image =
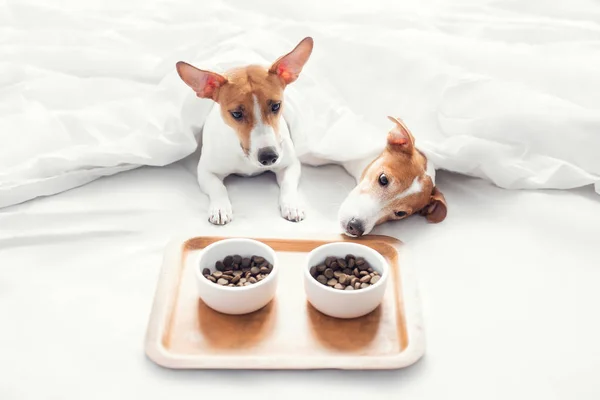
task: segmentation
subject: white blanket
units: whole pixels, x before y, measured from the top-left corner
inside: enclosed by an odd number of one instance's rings
[[[584,0],[566,3],[540,1],[369,1],[364,3],[314,0],[301,2],[243,1],[193,1],[163,2],[156,0],[65,1],[11,0],[0,3],[0,207],[67,190],[103,176],[144,165],[164,166],[191,154],[197,147],[197,135],[205,110],[173,72],[177,60],[211,63],[215,54],[258,55],[265,57],[286,52],[306,35],[315,37],[315,50],[300,80],[291,86],[308,101],[298,107],[307,141],[298,145],[304,153],[337,162],[369,156],[382,147],[389,124],[386,114],[399,116],[409,124],[420,146],[439,168],[479,177],[507,189],[570,188],[593,184],[600,193],[600,81],[597,74],[600,63],[600,5]]]

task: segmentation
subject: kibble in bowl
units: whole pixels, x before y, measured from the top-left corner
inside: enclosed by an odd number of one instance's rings
[[[338,318],[356,318],[367,314],[374,310],[382,302],[387,284],[389,272],[389,265],[381,254],[369,247],[361,244],[348,242],[335,242],[318,247],[308,254],[304,274],[305,289],[308,301],[311,305],[324,314]]]
[[[272,248],[259,241],[243,238],[233,238],[218,241],[203,249],[196,267],[196,277],[199,296],[207,306],[221,313],[236,315],[251,313],[267,305],[273,298],[276,291],[278,271],[276,254]]]

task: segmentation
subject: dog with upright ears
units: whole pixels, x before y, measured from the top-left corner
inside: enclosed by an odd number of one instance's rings
[[[392,117],[388,117],[394,124],[394,128],[388,133],[386,148],[373,160],[366,160],[345,167],[349,171],[355,171],[358,183],[341,205],[338,216],[343,233],[354,238],[368,234],[375,226],[387,221],[403,219],[415,213],[425,216],[429,222],[438,223],[444,220],[447,214],[447,205],[443,194],[435,185],[435,169],[425,155],[415,147],[415,139],[402,120]]]
[[[292,51],[276,60],[269,66],[251,65],[234,68],[221,74],[200,69],[181,61],[175,65],[181,79],[201,98],[212,99],[214,104],[205,121],[202,136],[202,147],[197,171],[200,188],[210,198],[208,221],[221,226],[233,220],[232,206],[223,180],[230,175],[254,176],[267,171],[273,171],[280,187],[279,204],[281,216],[288,220],[297,222],[305,219],[305,213],[299,199],[298,188],[301,171],[301,164],[296,155],[290,131],[283,115],[285,106],[284,91],[286,86],[297,80],[313,49],[313,39],[307,36]]]

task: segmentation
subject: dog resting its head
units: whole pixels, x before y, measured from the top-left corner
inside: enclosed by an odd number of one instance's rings
[[[428,221],[435,223],[443,221],[447,213],[447,207],[444,195],[435,187],[435,170],[424,155],[415,146],[415,140],[408,128],[399,118],[387,117],[396,125],[388,134],[386,147],[381,154],[366,167],[357,186],[353,189],[341,205],[338,217],[343,231],[346,235],[355,237],[367,234],[377,225],[390,220],[399,220],[418,213],[426,217]]]

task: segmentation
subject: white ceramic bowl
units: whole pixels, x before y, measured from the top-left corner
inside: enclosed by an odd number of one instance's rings
[[[267,305],[275,296],[277,284],[279,267],[275,251],[270,247],[259,241],[243,238],[233,238],[218,241],[206,247],[202,252],[196,267],[196,277],[199,297],[213,310],[226,314],[238,315],[250,313],[258,310]],[[239,255],[243,257],[250,257],[254,255],[263,257],[273,265],[273,269],[265,279],[254,284],[241,287],[229,287],[216,284],[205,278],[202,274],[204,268],[210,269],[212,274],[215,270],[215,263],[231,255]]]
[[[357,243],[343,242],[335,242],[318,247],[308,254],[304,270],[304,282],[307,298],[311,305],[322,313],[333,317],[346,319],[359,317],[367,314],[374,310],[382,301],[390,274],[388,263],[381,254],[369,247]],[[357,257],[362,257],[370,264],[372,268],[380,273],[381,277],[379,281],[368,288],[357,290],[339,290],[323,285],[310,275],[310,268],[323,262],[327,257],[332,256],[342,258],[351,253]]]

